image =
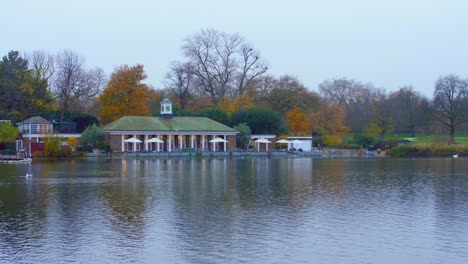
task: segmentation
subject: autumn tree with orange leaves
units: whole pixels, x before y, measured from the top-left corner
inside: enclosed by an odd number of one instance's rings
[[[290,132],[293,135],[299,135],[303,136],[306,135],[310,135],[310,125],[309,118],[305,112],[303,112],[296,107],[291,111],[287,113],[286,118],[286,122],[289,126]]]
[[[221,100],[218,104],[217,108],[227,113],[228,116],[231,116],[233,112],[240,110],[240,109],[251,108],[255,106],[251,98],[248,94],[244,94],[236,96],[232,99],[226,97]]]
[[[111,122],[123,116],[151,116],[151,104],[158,99],[158,95],[154,90],[149,88],[146,84],[141,82],[147,78],[143,65],[132,66],[124,65],[114,71],[109,82],[99,98],[101,106],[99,113],[101,121],[104,124]]]
[[[337,104],[330,101],[326,101],[321,104],[320,110],[312,114],[310,119],[311,121],[311,127],[313,131],[322,133],[322,140],[324,145],[340,144],[342,140],[343,135],[349,132],[349,128],[344,125],[345,113],[343,107]]]

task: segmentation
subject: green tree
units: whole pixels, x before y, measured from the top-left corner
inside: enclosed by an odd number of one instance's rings
[[[47,88],[48,86],[47,80],[41,79],[43,77],[37,76],[37,70],[29,68],[28,61],[20,56],[18,51],[10,51],[0,62],[0,119],[9,119],[15,122],[23,120],[34,115],[40,115],[46,111],[53,107],[52,97]]]
[[[102,130],[97,126],[94,123],[93,125],[89,127],[81,134],[80,141],[84,146],[89,147],[96,147],[102,144],[104,138],[104,134]]]
[[[268,108],[258,107],[242,109],[241,110],[234,112],[231,118],[231,124],[237,124],[246,123],[251,129],[252,134],[273,134],[278,135],[286,133],[287,131],[286,125],[284,120],[280,114]]]
[[[226,112],[223,111],[219,109],[213,109],[215,108],[211,109],[202,110],[200,113],[201,116],[207,117],[225,125],[229,125],[229,118]]]
[[[239,148],[246,149],[249,143],[250,138],[251,134],[251,130],[249,126],[245,123],[243,123],[239,124],[239,125],[232,127],[240,133],[237,136],[237,145]]]
[[[8,123],[4,123],[0,124],[0,143],[10,143],[15,141],[19,134],[19,130],[15,127],[12,125]]]

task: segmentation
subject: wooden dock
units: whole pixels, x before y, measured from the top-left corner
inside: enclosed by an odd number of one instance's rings
[[[12,153],[8,151],[0,151],[0,163],[14,163],[12,164],[19,163],[24,163],[31,162],[31,159],[26,152],[22,152]]]

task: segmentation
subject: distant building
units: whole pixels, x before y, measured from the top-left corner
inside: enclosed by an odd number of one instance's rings
[[[79,138],[80,134],[76,132],[76,124],[72,122],[51,122],[39,116],[35,116],[25,120],[17,124],[20,133],[22,138],[21,140],[17,140],[17,151],[25,150],[31,153],[38,151],[42,151],[44,148],[44,138],[50,136],[59,137],[63,139],[72,138]],[[62,129],[62,123],[68,124],[66,129]],[[74,130],[70,129],[74,127]]]
[[[172,114],[172,102],[165,98],[161,103],[161,113],[160,117],[141,116],[126,116],[103,126],[102,129],[106,136],[106,142],[111,149],[115,151],[166,151],[168,152],[190,150],[215,151],[231,151],[236,149],[236,137],[237,131],[227,126],[206,117],[174,117]]]
[[[276,139],[276,135],[266,134],[254,134],[250,136],[249,145],[251,147],[259,151],[274,151],[275,149]],[[266,140],[265,141],[261,143],[262,139]],[[257,141],[260,140],[260,142]]]
[[[294,149],[298,150],[302,149],[304,151],[312,151],[313,145],[313,138],[311,137],[288,137],[287,140],[289,141],[288,145],[288,149]]]
[[[0,124],[7,123],[7,124],[11,124],[11,120],[0,120]]]

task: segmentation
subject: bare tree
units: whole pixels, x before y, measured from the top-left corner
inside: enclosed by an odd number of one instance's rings
[[[43,90],[50,89],[49,84],[50,86],[50,80],[54,73],[54,56],[46,53],[42,51],[34,51],[29,57],[30,64],[33,71],[33,76],[35,80],[34,82],[37,87],[35,88],[42,88],[36,90]]]
[[[184,63],[174,62],[171,67],[169,72],[166,76],[166,87],[171,90],[175,98],[179,101],[181,109],[185,109],[189,100],[191,95],[195,88],[195,76],[194,72],[193,67],[190,63]]]
[[[450,136],[449,144],[455,144],[455,134],[457,126],[462,122],[464,117],[467,113],[468,102],[468,80],[461,79],[459,76],[453,75],[448,75],[439,78],[435,85],[433,104],[435,117],[444,125],[449,132]]]
[[[389,101],[388,106],[391,110],[393,118],[395,122],[396,129],[400,132],[409,132],[413,138],[416,133],[416,128],[427,125],[428,121],[429,112],[427,108],[428,100],[420,93],[414,90],[413,86],[404,86],[397,91],[389,95]]]
[[[394,128],[394,122],[391,114],[391,110],[388,106],[389,102],[385,89],[381,88],[374,88],[369,90],[369,95],[368,99],[370,103],[370,119],[367,125],[367,130],[369,134],[378,136],[379,142],[383,141],[385,135],[392,132]]]
[[[283,115],[297,107],[303,111],[308,112],[313,109],[318,107],[320,99],[316,93],[310,91],[295,77],[288,75],[284,75],[277,79],[276,79],[271,76],[264,76],[261,80],[257,82],[257,90],[261,97],[266,103],[269,106],[274,110],[279,112]]]
[[[235,95],[240,95],[244,94],[249,87],[252,87],[252,82],[258,77],[263,74],[267,71],[268,67],[263,64],[260,60],[260,56],[259,52],[248,46],[244,45],[240,50],[241,56],[241,62],[239,68],[236,88]]]
[[[322,96],[326,99],[332,102],[338,103],[339,105],[344,106],[347,112],[351,112],[351,108],[354,103],[359,100],[358,96],[359,97],[363,95],[363,85],[357,81],[344,78],[337,79],[327,80],[319,84],[319,90]]]
[[[223,97],[243,94],[249,86],[253,80],[265,72],[267,68],[261,62],[259,53],[247,45],[242,37],[237,34],[229,34],[212,30],[204,30],[191,36],[186,39],[182,48],[188,61],[193,67],[193,72],[197,79],[197,84],[202,94],[204,93],[211,97],[212,101],[216,105]]]
[[[97,66],[96,68],[85,71],[83,75],[82,82],[82,86],[84,91],[78,99],[74,105],[72,109],[79,109],[87,112],[89,108],[94,102],[97,97],[103,89],[106,83],[106,77],[103,70]]]
[[[105,80],[104,75],[102,70],[98,68],[87,71],[84,67],[85,59],[72,51],[67,50],[59,52],[56,58],[56,71],[54,81],[54,93],[60,112],[60,117],[63,121],[66,110],[77,110],[82,111],[86,109],[89,105],[98,95],[103,87]]]

